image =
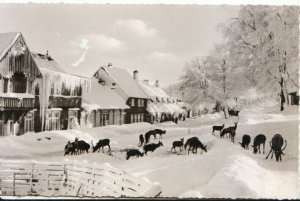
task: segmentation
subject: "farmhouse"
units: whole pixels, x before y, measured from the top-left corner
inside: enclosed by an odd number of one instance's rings
[[[138,72],[136,71],[134,72],[133,79],[128,72],[124,69],[113,67],[110,62],[107,67],[105,66],[100,67],[97,71],[93,76],[98,79],[99,85],[106,86],[114,90],[118,95],[124,99],[127,106],[129,106],[129,109],[126,109],[126,113],[124,119],[124,123],[129,124],[127,123],[146,122],[149,117],[147,114],[147,101],[149,97],[140,87],[137,81]]]
[[[31,55],[30,51],[21,33],[1,33],[0,36],[0,136],[9,135],[19,135],[29,131],[34,131],[34,120],[35,104],[34,87],[38,80],[42,75]]]
[[[32,53],[33,58],[39,69],[42,75],[42,79],[39,79],[35,87],[35,92],[36,102],[35,107],[37,112],[35,116],[35,131],[37,132],[45,130],[64,130],[68,129],[79,128],[80,111],[82,99],[82,90],[88,89],[90,80],[89,79],[73,75],[67,74],[59,64],[47,53],[46,54]]]
[[[1,33],[0,36],[0,136],[9,135],[20,135],[26,132],[31,131],[56,130],[72,128],[76,123],[79,116],[78,110],[81,106],[81,92],[83,86],[88,86],[89,80],[66,74],[54,59],[47,54],[32,53],[29,49],[22,34],[18,32],[16,33]]]
[[[81,117],[80,123],[81,127],[96,127],[108,125],[119,125],[124,124],[125,113],[125,109],[129,109],[129,106],[126,105],[126,100],[121,97],[112,89],[102,84],[99,84],[98,80],[94,76],[91,80],[91,87],[90,91],[83,90],[82,99],[83,97]]]
[[[159,87],[159,82],[157,79],[155,83],[151,83],[147,80],[142,80],[138,82],[140,83],[139,84],[144,91],[150,98],[148,101],[147,108],[147,112],[149,112],[150,116],[149,123],[168,121],[172,120],[177,122],[178,119],[184,119],[185,117],[185,112],[182,108],[182,104],[179,104],[179,100],[175,98],[173,98],[166,94],[166,92]]]

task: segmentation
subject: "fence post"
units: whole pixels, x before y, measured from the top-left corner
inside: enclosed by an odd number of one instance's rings
[[[16,173],[14,171],[13,176],[13,196],[15,196],[16,195],[15,190],[15,184],[16,186],[15,181],[15,175]]]
[[[34,164],[32,161],[32,167],[31,165],[32,170],[31,168],[31,173],[30,186],[30,192],[32,195],[33,191],[33,174]]]

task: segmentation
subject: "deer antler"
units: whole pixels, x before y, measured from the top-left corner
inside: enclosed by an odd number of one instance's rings
[[[287,144],[287,141],[285,139],[285,147],[280,151],[282,151],[286,148]]]

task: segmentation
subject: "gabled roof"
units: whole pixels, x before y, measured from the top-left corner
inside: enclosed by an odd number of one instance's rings
[[[125,109],[130,108],[126,105],[126,101],[115,92],[113,90],[106,86],[101,86],[103,85],[99,84],[97,80],[92,78],[91,83],[91,87],[90,92],[83,90],[82,94],[83,100],[83,108],[84,108],[89,111],[91,110],[98,109]]]
[[[167,99],[165,98],[170,98],[166,93],[166,92],[161,89],[162,88],[156,86],[153,84],[149,83],[149,81],[139,81],[139,84],[141,88],[145,91],[145,93],[153,99],[157,97]]]
[[[31,53],[39,69],[49,71],[57,72],[62,73],[66,73],[63,69],[54,59],[47,55],[45,55],[38,53],[33,53],[33,52]]]
[[[9,33],[0,33],[0,61],[8,51],[13,45],[18,38],[18,37],[22,34],[18,32],[13,32]]]
[[[124,69],[113,67],[101,67],[118,85],[124,92],[128,97],[141,98],[149,99],[150,97],[142,90],[137,81],[135,81],[131,75]]]

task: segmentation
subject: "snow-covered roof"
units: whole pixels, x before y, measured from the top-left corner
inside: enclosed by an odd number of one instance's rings
[[[156,97],[165,99],[170,98],[172,98],[168,96],[165,91],[164,91],[159,87],[155,86],[155,84],[148,82],[150,81],[139,81],[139,84],[140,86],[144,91],[147,95],[151,97],[151,99],[155,99]]]
[[[10,48],[12,47],[15,42],[21,34],[22,33],[16,32],[12,32],[10,33],[0,33],[0,60],[2,60],[2,59]]]
[[[113,67],[100,67],[105,70],[105,71],[119,86],[126,94],[128,97],[143,98],[148,99],[150,98],[142,89],[138,84],[126,70],[124,69]]]
[[[38,53],[33,53],[33,52],[31,53],[39,69],[49,71],[62,73],[66,73],[60,65],[52,58],[50,56]]]
[[[180,107],[182,106],[175,103],[153,103],[151,102],[147,104],[147,111],[151,114],[157,114],[159,115],[163,113],[174,115],[179,115],[177,114],[182,113],[185,111]]]
[[[126,109],[130,107],[126,105],[126,101],[115,92],[113,90],[106,86],[101,86],[96,79],[92,79],[91,82],[91,87],[90,92],[83,90],[82,97],[83,97],[83,101],[82,106],[85,110],[90,111],[98,109]]]

